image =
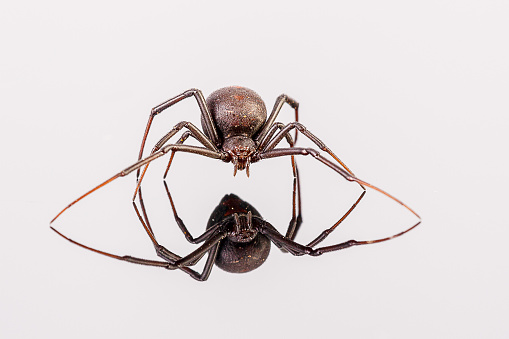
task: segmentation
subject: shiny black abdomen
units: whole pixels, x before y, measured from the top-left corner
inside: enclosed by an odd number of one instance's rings
[[[265,235],[258,233],[251,242],[237,242],[227,237],[220,242],[219,248],[215,263],[220,268],[228,272],[235,273],[241,273],[248,272],[255,269],[264,263],[269,254],[271,241]],[[249,211],[256,217],[261,217],[258,211],[251,205],[233,194],[225,195],[213,212],[207,224],[207,229],[224,219],[235,213],[241,215],[245,215]],[[257,223],[259,219],[253,218],[253,224]]]
[[[256,92],[244,87],[231,86],[214,91],[206,100],[207,106],[212,116],[213,120],[219,129],[218,134],[223,141],[233,136],[244,136],[251,138],[258,132],[265,121],[267,117],[266,107],[262,99]]]

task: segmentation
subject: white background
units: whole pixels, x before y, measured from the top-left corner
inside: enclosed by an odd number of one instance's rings
[[[509,309],[508,272],[507,172],[509,63],[509,5],[504,1],[400,1],[224,2],[86,2],[50,1],[4,3],[0,12],[1,51],[0,62],[2,175],[1,222],[0,337],[5,338],[70,338],[113,337],[132,338],[233,337],[256,338],[283,335],[288,338],[335,336],[354,338],[507,338]],[[200,88],[205,94],[227,85],[244,85],[261,94],[270,110],[277,95],[285,92],[300,102],[300,121],[321,139],[363,179],[391,192],[423,216],[422,225],[400,238],[380,244],[354,248],[313,258],[291,256],[274,249],[264,266],[246,275],[229,274],[215,268],[206,283],[196,282],[183,273],[120,262],[74,246],[51,231],[48,222],[73,199],[135,161],[150,108],[187,89]],[[291,174],[288,158],[253,163],[249,180],[243,172],[232,178],[232,165],[192,155],[177,155],[168,181],[179,212],[195,236],[201,233],[211,211],[225,193],[236,193],[251,203],[283,233],[290,217]],[[131,175],[103,188],[69,210],[53,225],[74,239],[114,253],[158,259],[130,204],[135,178]],[[304,242],[334,223],[355,200],[361,191],[311,158],[300,158],[304,223],[298,239]],[[398,205],[370,190],[361,204],[327,243],[387,236],[410,226],[416,219]],[[153,165],[146,182],[146,203],[159,241],[182,256],[194,247],[187,244],[172,218],[161,178],[165,160]],[[191,98],[157,118],[148,147],[176,123],[186,119],[199,125],[199,109]],[[278,120],[292,122],[294,113],[286,106]],[[299,143],[310,146],[300,135]]]

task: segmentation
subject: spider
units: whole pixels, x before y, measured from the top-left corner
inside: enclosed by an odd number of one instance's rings
[[[134,202],[134,206],[142,225],[152,241],[157,253],[164,261],[149,260],[130,256],[122,256],[98,250],[75,241],[67,237],[52,227],[55,232],[72,243],[89,250],[112,258],[132,263],[150,266],[160,267],[170,270],[180,269],[198,281],[204,281],[208,279],[214,264],[225,271],[233,273],[243,273],[251,271],[259,267],[264,263],[270,252],[271,242],[283,251],[298,256],[305,255],[318,256],[323,254],[348,248],[353,246],[370,244],[382,242],[401,236],[419,225],[420,221],[408,229],[389,237],[363,241],[351,240],[333,245],[316,248],[355,208],[366,192],[365,190],[348,211],[331,227],[325,230],[305,246],[293,240],[302,220],[298,217],[296,223],[291,222],[287,233],[292,233],[292,236],[284,236],[267,221],[262,218],[260,214],[252,205],[233,194],[226,194],[213,211],[209,219],[204,233],[194,239],[190,233],[181,218],[179,218],[168,187],[164,181],[165,188],[172,207],[173,213],[176,221],[188,241],[194,244],[204,243],[195,250],[184,257],[177,255],[158,243],[146,216],[145,209],[140,188],[140,202],[145,218],[141,216]],[[190,267],[195,265],[207,252],[208,254],[202,273],[198,272]],[[296,186],[294,177],[293,206],[295,206]]]
[[[193,88],[153,108],[150,115],[141,144],[138,161],[90,190],[61,210],[50,222],[50,228],[61,236],[75,244],[95,252],[117,259],[140,264],[182,270],[198,280],[206,280],[214,263],[229,272],[245,272],[254,269],[263,263],[268,255],[271,241],[284,251],[297,255],[317,255],[354,246],[386,241],[406,233],[421,223],[419,215],[398,199],[386,192],[356,177],[348,167],[318,138],[298,122],[298,103],[286,95],[279,96],[269,117],[262,100],[254,91],[241,87],[227,87],[215,91],[205,101],[202,92]],[[141,190],[141,183],[149,163],[172,151],[165,174],[165,178],[176,152],[189,152],[233,163],[235,173],[245,169],[248,176],[250,164],[265,159],[283,156],[291,156],[294,177],[293,200],[293,214],[286,235],[282,235],[268,222],[263,219],[253,206],[234,195],[226,195],[212,214],[205,233],[194,239],[178,216],[169,191],[167,191],[177,223],[190,243],[204,243],[189,255],[181,257],[166,249],[157,242],[150,226],[143,201]],[[120,177],[124,176],[137,171],[138,182],[133,199],[133,205],[144,228],[155,246],[157,254],[166,261],[157,261],[125,256],[120,256],[89,247],[68,238],[51,226],[54,221],[69,208],[90,194]],[[335,224],[321,233],[306,246],[293,241],[300,226],[300,192],[297,166],[293,157],[297,155],[310,155],[336,172],[349,181],[358,183],[363,189],[362,194],[346,214]],[[350,241],[326,247],[314,248],[322,241],[348,216],[365,194],[365,186],[381,193],[403,206],[420,220],[409,229],[390,237],[367,241]],[[149,156],[143,158],[144,148],[154,117],[173,105],[190,96],[195,97],[201,112],[203,132],[191,123],[184,120],[177,124],[157,142]],[[333,158],[334,162],[320,155],[315,149],[294,147],[298,131]],[[286,125],[275,121],[285,102],[295,110],[295,121]],[[203,272],[199,273],[189,268],[196,263],[209,251]],[[187,129],[176,143],[167,144],[171,138],[183,128]],[[202,146],[183,145],[189,136],[195,138]],[[276,148],[284,137],[290,147]],[[135,200],[138,194],[144,218],[139,212]],[[298,193],[299,216],[296,216],[296,197]],[[295,129],[294,139],[289,133]],[[139,176],[142,166],[143,174]]]
[[[266,159],[284,156],[291,156],[294,176],[298,175],[295,169],[294,155],[310,155],[335,171],[349,181],[358,183],[362,188],[369,187],[396,201],[420,219],[419,215],[398,199],[386,192],[356,177],[348,167],[318,138],[298,122],[298,102],[284,94],[278,97],[271,113],[268,118],[264,102],[257,93],[247,88],[231,86],[223,88],[214,92],[205,100],[201,90],[191,89],[155,107],[151,111],[143,137],[137,162],[121,171],[84,194],[72,202],[62,210],[51,220],[50,225],[64,212],[76,203],[98,189],[117,179],[136,171],[139,178],[132,201],[134,201],[141,186],[144,174],[149,163],[171,151],[170,157],[165,176],[176,152],[188,152],[232,163],[234,167],[234,175],[240,170],[245,170],[248,176],[250,164]],[[180,101],[195,96],[201,115],[202,131],[190,122],[182,121],[178,123],[156,143],[150,155],[143,158],[145,145],[154,117]],[[335,162],[323,157],[316,149],[293,147],[297,137],[297,131],[304,135],[322,150],[331,156]],[[285,125],[275,120],[285,102],[294,109],[296,121]],[[186,130],[175,144],[166,144],[174,135],[186,127]],[[203,146],[184,145],[189,136],[195,138]],[[276,147],[285,138],[291,147]],[[290,136],[291,130],[295,130],[295,139]],[[140,169],[145,166],[143,174],[139,177]]]

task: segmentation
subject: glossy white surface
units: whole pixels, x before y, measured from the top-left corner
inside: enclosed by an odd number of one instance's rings
[[[387,1],[286,3],[260,2],[192,2],[137,4],[122,2],[88,2],[85,6],[63,1],[12,3],[4,5],[0,15],[2,49],[0,66],[2,171],[1,227],[0,336],[6,338],[54,337],[59,338],[120,337],[124,338],[195,337],[217,338],[229,333],[247,338],[261,338],[284,334],[288,338],[329,336],[355,338],[504,338],[508,336],[509,291],[506,202],[509,91],[508,3],[501,1]],[[207,283],[198,283],[181,273],[123,263],[81,249],[56,236],[48,227],[49,221],[73,199],[135,161],[150,108],[191,87],[201,88],[205,96],[218,88],[234,84],[247,86],[260,94],[269,109],[283,91],[300,102],[300,121],[319,137],[363,179],[391,192],[423,216],[423,225],[403,237],[383,244],[350,249],[316,258],[296,258],[273,249],[265,265],[248,275],[233,275],[214,269]],[[290,160],[268,160],[252,165],[249,181],[243,172],[232,178],[233,165],[194,156],[178,154],[169,181],[181,218],[199,235],[211,211],[225,193],[236,193],[253,204],[275,226],[284,231],[290,216]],[[64,214],[54,226],[75,239],[105,250],[157,259],[147,236],[143,232],[129,203],[135,180],[132,175],[108,186]],[[357,197],[360,191],[312,159],[298,159],[302,177],[304,223],[298,239],[305,241],[332,224]],[[388,235],[409,226],[415,220],[401,207],[370,191],[360,206],[328,243]],[[158,238],[170,249],[182,254],[191,250],[172,219],[161,178],[165,161],[160,161],[147,178],[146,201]],[[181,119],[199,124],[199,111],[192,98],[157,119],[148,146]],[[291,122],[293,112],[286,106],[278,120]],[[300,135],[300,145],[310,145]]]

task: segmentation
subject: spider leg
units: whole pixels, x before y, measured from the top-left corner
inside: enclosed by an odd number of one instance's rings
[[[223,231],[219,231],[221,232],[217,232],[207,240],[197,249],[188,255],[176,261],[175,260],[175,265],[180,268],[181,267],[186,267],[193,263],[198,258],[202,256],[207,252],[214,249],[217,255],[217,249],[219,245],[221,240],[227,237],[227,232]]]
[[[216,239],[212,239],[193,252],[189,255],[175,262],[175,265],[181,270],[187,273],[196,280],[201,281],[206,281],[208,278],[214,265],[215,259],[216,259],[220,243],[218,242],[223,238],[219,237],[214,238]],[[207,252],[209,253],[207,259],[203,268],[202,273],[198,273],[198,272],[188,267],[196,264]],[[164,246],[159,255],[162,257],[166,256]],[[178,263],[182,261],[183,262],[185,261],[186,266],[182,263]]]
[[[320,155],[319,152],[311,148],[298,148],[295,147],[291,148],[280,148],[274,149],[258,154],[257,158],[253,162],[261,159],[265,159],[283,156],[302,155],[306,156],[310,155],[335,171],[345,178],[346,180],[357,183],[362,186],[365,186],[377,191],[390,198],[404,207],[413,214],[420,220],[420,216],[408,206],[398,199],[381,189],[358,178],[346,171],[335,163]]]
[[[143,199],[142,191],[140,186],[139,193],[139,199],[144,219],[141,216],[138,209],[135,201],[132,201],[133,207],[141,222],[149,236],[154,244],[155,246],[155,236],[149,221],[145,206]]]
[[[206,281],[209,275],[217,253],[217,247],[212,249],[205,265],[202,273],[199,273],[188,267],[179,267],[173,263],[181,258],[180,257],[168,251],[171,255],[172,259],[168,261],[159,261],[146,259],[130,256],[122,256],[99,250],[80,243],[69,238],[51,226],[50,228],[55,232],[62,237],[70,242],[83,248],[99,254],[107,256],[111,258],[132,263],[149,266],[159,267],[171,270],[179,269],[185,272],[198,281]]]
[[[129,256],[122,256],[99,250],[85,245],[71,239],[66,236],[51,226],[49,227],[59,235],[72,243],[90,251],[110,257],[116,259],[129,262],[134,263],[150,266],[154,266],[161,267],[169,269],[176,269],[175,265],[172,263],[164,261],[157,261],[145,259]]]
[[[329,246],[322,247],[314,249],[313,246],[303,245],[285,237],[281,234],[271,225],[264,220],[259,227],[259,231],[266,236],[273,242],[280,245],[294,255],[305,255],[318,256],[324,253],[336,251],[359,245],[365,245],[383,242],[396,238],[410,231],[419,225],[421,221],[419,221],[411,227],[401,232],[388,237],[372,240],[361,241],[351,240],[341,243]]]
[[[274,123],[265,136],[264,139],[260,140],[259,149],[261,153],[269,151],[275,148],[284,137],[288,140],[291,129],[299,130],[302,133],[323,150],[329,154],[354,177],[353,172],[319,139],[310,132],[301,124],[297,122],[287,124],[286,126],[280,123]],[[324,239],[348,216],[365,194],[362,193],[358,200],[353,206],[337,223],[333,225],[329,231],[325,232],[328,235],[322,234],[316,239],[312,243],[316,241],[319,242]],[[288,237],[295,240],[296,231],[300,225],[300,222],[298,226],[294,224],[296,228],[295,233],[290,226],[286,235]],[[274,135],[279,128],[280,132],[274,137]],[[300,207],[300,188],[299,190],[299,209]],[[359,184],[365,193],[365,188],[359,183]],[[289,140],[290,147],[294,147],[293,146]],[[290,225],[293,225],[291,221]]]
[[[300,181],[298,173],[298,169],[295,165],[296,174],[293,179],[292,202],[292,216],[285,236],[293,240],[296,236],[299,229],[302,223],[301,204],[301,200]],[[296,200],[297,202],[298,210],[298,214],[296,214]]]
[[[201,112],[202,121],[204,122],[204,126],[205,134],[210,137],[214,145],[219,145],[219,139],[217,131],[211,115],[207,107],[205,99],[201,91],[197,89],[190,89],[162,103],[151,110],[141,144],[138,161],[142,159],[146,140],[154,118],[157,115],[168,108],[184,99],[194,96]],[[137,178],[139,175],[139,171],[137,171]]]
[[[211,229],[208,230],[198,238],[194,238],[188,230],[182,220],[178,215],[174,202],[165,179],[163,181],[167,195],[169,199],[175,219],[179,227],[182,231],[186,238],[189,242],[194,244],[199,243],[204,241],[207,235],[211,234],[215,230]],[[151,230],[151,228],[146,211],[142,196],[141,189],[141,180],[143,179],[146,169],[145,168],[141,177],[138,184],[139,188],[140,205],[142,210],[147,227]],[[189,136],[193,136],[192,132],[186,131],[177,142],[177,144],[182,144]],[[165,178],[169,169],[175,153],[173,150],[166,170],[163,179]],[[134,207],[139,217],[140,217],[138,210],[133,198]],[[144,221],[140,220],[142,223]]]
[[[168,250],[157,242],[151,228],[145,222],[141,216],[134,202],[133,203],[137,214],[145,230],[151,239],[159,256],[167,261],[158,261],[140,258],[126,255],[122,256],[99,250],[83,244],[69,238],[51,226],[49,227],[63,238],[78,246],[96,253],[107,256],[114,259],[142,265],[160,267],[170,270],[180,269],[188,274],[193,278],[199,281],[207,280],[210,274],[217,252],[219,244],[217,243],[215,247],[208,241],[207,245],[210,250],[209,255],[203,269],[202,273],[199,273],[192,269],[182,264],[177,265],[176,262],[182,259],[181,257]],[[192,255],[188,255],[185,262],[189,265],[194,264],[199,261],[205,252],[195,251]],[[217,231],[222,224],[218,224],[210,228],[211,232],[208,232],[200,237],[204,240],[207,238],[211,238],[212,232]]]
[[[140,188],[139,200],[143,216],[140,213],[137,205],[135,201],[132,202],[135,211],[137,215],[145,230],[149,236],[153,244],[156,249],[160,246],[156,239],[148,218],[148,217]],[[174,207],[172,203],[172,207],[174,211],[176,220],[189,242],[195,244],[203,242],[210,238],[218,229],[223,223],[219,223],[210,227],[202,234],[198,237],[194,238],[190,235],[182,221],[178,216]],[[165,186],[168,194],[170,193],[164,181]]]
[[[336,165],[320,155],[319,153],[312,149],[301,149],[303,155],[311,154],[318,160],[335,170],[348,180],[356,182],[365,190],[364,186],[369,187],[383,194],[402,205],[412,213],[420,220],[420,216],[408,206],[388,193],[360,179],[356,178],[352,171],[318,138],[299,123],[295,122],[287,124],[263,149],[261,153],[266,155],[274,151],[280,154],[282,155],[286,152],[279,153],[279,149],[274,149],[281,140],[293,129],[297,129],[318,146],[321,150],[325,151],[335,159],[346,171],[346,172]],[[309,245],[316,245],[328,236],[352,211],[365,194],[363,193],[349,211],[335,224],[329,229],[325,231],[312,241]],[[295,155],[294,151],[290,151],[284,155]],[[265,156],[261,156],[263,159]]]
[[[215,259],[216,259],[219,247],[219,243],[216,244],[216,245],[211,248],[202,272],[201,274],[197,274],[197,272],[187,267],[183,267],[180,269],[188,269],[192,272],[195,274],[191,275],[193,278],[199,281],[206,281],[208,278],[214,265]]]
[[[266,135],[269,131],[273,125],[284,103],[288,104],[294,109],[295,113],[295,121],[298,122],[298,111],[299,103],[285,94],[282,94],[277,98],[272,111],[269,117],[261,129],[256,138],[257,143],[264,139]],[[297,131],[295,131],[295,136],[294,141],[297,142]]]
[[[313,248],[300,244],[289,238],[284,236],[276,229],[269,223],[261,219],[258,227],[258,231],[266,236],[275,244],[282,249],[291,253],[292,254],[297,256],[311,253]]]
[[[198,128],[190,122],[185,121],[181,121],[174,126],[167,134],[160,139],[152,149],[151,154],[157,151],[163,147],[165,143],[179,131],[183,128],[187,128],[189,133],[205,147],[211,150],[218,151],[218,149],[212,141]]]
[[[175,219],[179,227],[182,231],[189,242],[195,244],[203,241],[203,237],[205,234],[195,239],[190,233],[179,216],[176,210],[174,202],[171,195],[167,184],[165,180],[162,181],[165,187],[172,209]],[[145,207],[141,193],[141,182],[145,174],[147,165],[146,165],[138,184],[139,189],[140,203],[145,220],[149,229],[151,228],[148,219],[146,212]],[[176,144],[182,144],[190,136],[194,136],[191,131],[187,130],[181,137]],[[173,159],[176,152],[172,151],[163,179],[165,179]],[[157,145],[153,148],[156,149]],[[133,204],[134,200],[135,196],[133,199]],[[136,211],[137,209],[135,204]]]
[[[219,152],[217,148],[208,137],[195,126],[191,122],[182,121],[177,124],[164,136],[160,139],[152,149],[151,154],[153,154],[158,151],[179,131],[184,127],[188,129],[179,140],[176,144],[177,145],[181,144],[185,141],[184,136],[189,133],[204,146],[208,149],[212,151]],[[135,200],[137,193],[148,167],[148,163],[144,168],[141,177],[138,176],[140,171],[138,168],[137,175],[137,185],[133,197],[133,201]],[[169,167],[172,161],[175,151],[172,152],[168,166]]]
[[[275,122],[270,128],[264,137],[259,140],[257,146],[257,152],[261,152],[265,150],[268,143],[273,137],[277,130],[281,131],[287,126],[280,122]],[[295,143],[295,142],[288,132],[282,137],[286,138],[287,141],[290,146],[290,147],[294,147]],[[280,142],[282,139],[281,137]]]
[[[202,242],[210,237],[217,230],[218,224],[206,230],[203,234],[196,238],[194,238],[188,230],[181,218],[179,217],[171,195],[168,187],[166,181],[163,181],[172,209],[176,222],[186,238],[190,243],[196,244]]]
[[[174,158],[175,152],[172,151],[167,167],[163,176],[163,179],[166,179],[169,169],[172,163]],[[193,136],[192,135],[189,131],[186,131],[177,142],[177,144],[182,144],[186,141],[189,136]]]
[[[291,123],[285,126],[281,123],[274,123],[265,137],[260,143],[259,149],[265,150],[269,147],[268,142],[272,139],[271,145],[273,143],[272,149],[281,141],[284,136],[287,140],[292,148],[293,146],[289,132],[291,128],[299,129],[299,125],[305,135],[320,146],[323,148],[329,149],[321,141],[305,129],[303,126],[297,123]],[[365,193],[365,188],[358,199],[348,211],[329,229],[323,232],[316,239],[311,242],[311,244],[316,244],[320,242],[328,236],[352,211],[363,198]],[[293,240],[294,240],[299,227],[302,221],[300,213],[296,220],[294,213],[287,232],[285,236]],[[293,208],[295,212],[295,195],[296,187],[297,185],[299,211],[301,206],[300,197],[300,183],[298,175],[294,173]],[[272,138],[279,128],[280,132],[273,140]],[[337,159],[342,166],[344,164]],[[329,154],[333,154],[330,150]]]
[[[293,175],[292,212],[292,217],[289,224],[287,231],[286,236],[293,240],[296,236],[302,222],[301,205],[300,181],[298,172],[298,168],[294,156],[291,156]],[[266,144],[273,136],[278,129],[281,130],[286,126],[279,122],[275,122],[270,128],[263,139],[262,138],[257,148],[259,150],[263,150]],[[285,137],[290,147],[294,147],[295,142],[292,138],[288,132],[284,137]],[[296,204],[298,207],[298,216],[296,211],[297,209]]]
[[[374,240],[359,241],[355,240],[351,240],[341,243],[334,245],[317,248],[312,250],[308,255],[314,256],[318,256],[324,253],[345,249],[354,246],[361,245],[365,245],[383,242],[396,238],[410,231],[419,225],[421,222],[420,220],[411,227],[401,232],[388,237],[378,239]]]
[[[226,160],[225,155],[222,153],[210,150],[206,148],[188,145],[183,145],[171,144],[165,146],[160,150],[124,169],[90,190],[72,202],[58,213],[50,222],[50,225],[63,213],[75,204],[95,191],[115,180],[121,177],[123,177],[138,169],[171,151],[176,151],[192,153],[216,159]]]
[[[348,216],[355,208],[360,202],[364,196],[366,192],[364,189],[359,197],[345,214],[331,227],[322,232],[322,233],[307,245],[312,247],[316,245],[322,241],[340,225]],[[290,222],[288,230],[285,237],[291,240],[294,240],[298,230],[299,230],[302,220],[300,213],[296,219],[294,213]],[[299,179],[297,175],[297,178],[294,178],[293,189],[293,210],[295,213],[295,200],[296,190],[299,191],[298,197],[299,203],[298,201],[299,209],[301,205],[300,201],[300,188],[295,188],[299,186]]]
[[[268,235],[265,233],[269,233],[278,236],[271,237],[269,236],[270,240],[284,253],[289,252],[293,255],[302,255],[302,248],[297,249],[297,251],[294,247],[286,245],[289,242],[294,242],[294,240],[282,235],[279,231],[268,222],[261,218],[254,215],[253,219],[258,219],[259,225],[263,225],[261,229],[258,225],[257,230],[261,233]],[[264,231],[263,228],[269,229]],[[305,245],[300,245],[303,246]]]
[[[296,129],[308,138],[320,148],[321,150],[326,152],[330,155],[349,173],[353,176],[355,176],[353,172],[347,167],[345,163],[338,158],[332,151],[332,150],[325,145],[322,141],[308,130],[307,130],[305,126],[297,122],[293,122],[286,125],[264,148],[261,152],[266,152],[274,149],[277,145],[292,129]]]
[[[141,188],[139,193],[140,204],[144,217],[142,217],[135,202],[133,200],[133,206],[140,221],[153,244],[156,250],[157,255],[165,260],[173,263],[181,258],[181,257],[173,253],[158,243],[150,225],[143,200]],[[210,250],[205,264],[202,273],[199,273],[187,267],[181,267],[179,268],[190,275],[195,279],[199,281],[204,281],[208,279],[217,254],[218,245]],[[216,232],[223,224],[218,224],[213,226],[196,239],[195,243],[203,242],[210,238],[214,232]],[[195,265],[203,256],[205,253],[200,256],[196,256],[193,261],[189,263],[189,266]]]
[[[317,245],[317,244],[321,242],[336,229],[338,225],[342,223],[355,208],[360,202],[364,196],[366,192],[364,189],[361,194],[357,200],[343,216],[331,227],[322,232],[322,233],[307,245],[308,246],[313,247]]]

